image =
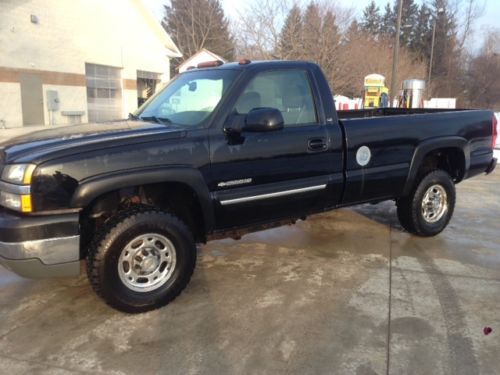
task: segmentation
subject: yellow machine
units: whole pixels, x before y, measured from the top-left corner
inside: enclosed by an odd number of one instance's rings
[[[370,74],[365,77],[364,82],[363,104],[364,108],[384,108],[389,107],[389,89],[385,85],[385,77],[379,74]]]

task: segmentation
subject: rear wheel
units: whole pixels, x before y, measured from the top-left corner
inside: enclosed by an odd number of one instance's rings
[[[397,200],[397,211],[399,220],[401,224],[408,232],[421,236],[433,236],[441,232],[448,224],[453,214],[456,196],[454,183],[449,174],[441,170],[436,170],[423,176],[412,191],[409,196],[401,198]]]
[[[147,207],[138,207],[121,212],[107,224],[96,238],[88,251],[87,266],[89,280],[97,294],[111,306],[123,312],[136,313],[148,311],[165,305],[178,296],[188,283],[194,270],[196,258],[196,249],[193,237],[186,225],[173,215]]]

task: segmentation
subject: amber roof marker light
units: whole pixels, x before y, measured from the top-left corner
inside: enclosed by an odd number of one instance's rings
[[[239,65],[246,65],[251,63],[251,60],[243,58],[244,59],[240,59],[239,61]]]
[[[224,64],[223,61],[217,60],[213,61],[211,61],[199,63],[197,66],[197,68],[203,68],[216,67],[220,66]]]

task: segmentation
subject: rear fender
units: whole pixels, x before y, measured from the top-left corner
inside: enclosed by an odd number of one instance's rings
[[[403,195],[408,195],[413,187],[420,168],[426,156],[430,153],[437,150],[445,148],[456,148],[462,150],[464,154],[465,165],[464,168],[464,175],[466,175],[470,165],[470,155],[469,146],[467,140],[461,137],[455,136],[451,136],[449,137],[443,137],[433,138],[422,142],[417,146],[413,155],[406,183],[403,191]]]

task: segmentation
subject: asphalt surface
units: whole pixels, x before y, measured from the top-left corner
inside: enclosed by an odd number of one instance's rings
[[[104,305],[93,293],[85,278],[35,281],[20,278],[0,268],[0,374],[59,374],[76,373],[131,374],[271,374],[288,373],[317,374],[494,374],[500,372],[500,171],[492,175],[471,179],[459,185],[455,215],[446,231],[434,238],[418,238],[403,232],[396,220],[394,204],[390,202],[340,210],[312,217],[295,225],[247,235],[240,241],[229,240],[215,241],[200,247],[198,263],[192,282],[178,299],[165,308],[145,314],[132,316],[119,313]],[[489,327],[493,331],[486,335],[483,330]]]

